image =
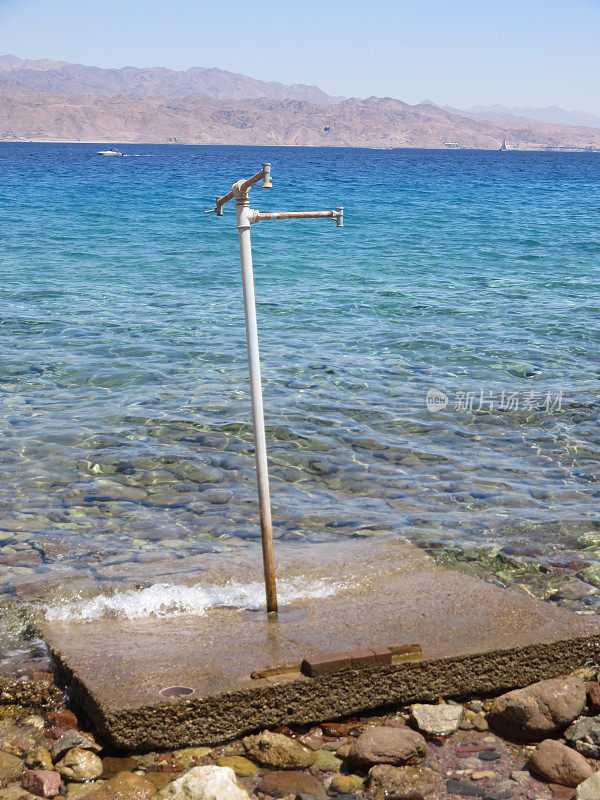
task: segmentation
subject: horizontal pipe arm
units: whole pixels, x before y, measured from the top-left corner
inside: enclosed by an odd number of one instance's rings
[[[255,221],[267,220],[288,219],[326,218],[335,219],[339,227],[343,227],[343,209],[339,208],[335,210],[325,211],[289,212],[259,212],[256,214]]]

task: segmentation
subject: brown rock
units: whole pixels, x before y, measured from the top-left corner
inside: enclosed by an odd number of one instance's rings
[[[425,766],[416,767],[412,766],[396,767],[386,764],[373,766],[369,772],[368,786],[369,796],[375,800],[385,800],[392,797],[398,800],[423,800],[428,797],[441,786],[442,782],[441,776],[433,770]]]
[[[114,776],[110,779],[101,787],[86,795],[87,800],[150,800],[157,792],[156,786],[144,776],[140,776],[131,771],[124,771]]]
[[[351,751],[352,747],[352,743],[346,742],[339,746],[335,752],[338,757],[343,758],[347,758]]]
[[[559,784],[554,784],[550,783],[549,786],[553,796],[553,800],[572,800],[575,796],[575,788],[563,786]]]
[[[473,724],[474,729],[480,732],[484,732],[489,730],[489,725],[484,715],[482,714],[477,714],[474,719],[472,724]]]
[[[229,767],[233,770],[237,777],[250,777],[255,775],[259,770],[258,766],[248,759],[242,756],[231,755],[233,756],[223,756],[217,760],[217,765],[221,767]]]
[[[25,730],[18,725],[8,725],[0,734],[0,750],[21,757],[27,752],[35,747],[37,743],[35,738],[30,735],[31,731]]]
[[[14,784],[4,789],[0,789],[0,800],[39,800],[29,793],[19,784]]]
[[[188,769],[194,766],[205,765],[212,763],[208,757],[212,750],[210,747],[191,747],[177,750],[172,753],[173,763],[177,769],[183,770]]]
[[[366,729],[352,745],[348,757],[352,763],[367,767],[377,764],[389,764],[399,766],[417,763],[425,757],[427,750],[425,739],[418,733],[408,728],[392,728],[383,726]]]
[[[573,749],[555,740],[547,739],[538,745],[530,757],[529,762],[529,769],[547,782],[560,784],[566,786],[575,787],[593,774],[595,770],[583,756]]]
[[[283,735],[265,731],[259,735],[246,737],[242,741],[247,754],[254,760],[261,764],[279,769],[300,769],[310,767],[316,759],[316,753],[298,742]]]
[[[310,796],[324,800],[327,796],[324,787],[316,777],[308,773],[293,771],[286,772],[272,772],[268,773],[261,778],[257,787],[263,792],[275,798],[283,798],[289,796],[296,796],[300,794],[306,794]]]
[[[597,681],[593,681],[586,684],[588,707],[593,714],[598,714],[600,711],[600,685]]]
[[[322,723],[320,727],[324,733],[328,736],[338,737],[347,736],[353,726],[351,723],[331,722],[329,723]]]
[[[297,740],[302,744],[312,750],[316,751],[322,748],[323,742],[323,734],[320,727],[313,727],[306,733],[298,737]]]
[[[397,717],[386,717],[383,724],[387,727],[393,727],[398,728],[405,727],[406,723],[405,723],[404,719]]]
[[[49,751],[44,746],[35,746],[27,755],[25,761],[26,764],[30,769],[53,770],[53,762]]]
[[[159,772],[147,772],[144,777],[148,781],[159,791],[165,787],[169,783],[176,778],[180,777],[181,773],[170,774]]]
[[[523,689],[514,690],[498,697],[493,702],[487,718],[492,727],[508,736],[525,741],[533,741],[541,739],[567,726],[580,714],[584,707],[586,698],[585,686],[582,678],[572,675],[539,682]]]
[[[362,777],[354,774],[345,775],[337,774],[333,776],[329,788],[341,794],[351,794],[358,791],[362,788],[364,781]]]
[[[82,783],[70,782],[66,784],[62,794],[64,794],[66,800],[82,800],[87,795],[100,788],[106,782],[103,780],[97,780],[86,783]],[[57,800],[60,800],[61,795]]]
[[[121,773],[127,772],[131,772],[138,768],[139,764],[138,759],[134,757],[120,757],[108,756],[103,758],[102,757],[103,773],[103,777],[109,779]]]
[[[51,728],[47,729],[46,734],[47,738],[51,741],[55,741],[61,738],[68,730],[59,726],[52,726]]]
[[[42,670],[33,670],[31,676],[34,681],[38,681],[45,682],[51,685],[54,681],[54,677],[52,673]]]
[[[62,781],[59,773],[55,771],[45,770],[29,770],[24,777],[22,781],[22,786],[31,793],[40,797],[49,798],[53,798],[59,793]]]
[[[16,756],[2,751],[0,751],[0,788],[17,781],[21,779],[25,772],[24,762]]]
[[[46,716],[47,723],[51,726],[57,726],[67,729],[76,729],[78,725],[78,721],[76,715],[71,711],[67,709],[61,709],[59,710],[49,712]]]
[[[79,747],[74,747],[68,751],[60,761],[55,765],[58,772],[67,779],[82,782],[95,779],[101,776],[103,769],[101,759],[92,751],[83,749]]]

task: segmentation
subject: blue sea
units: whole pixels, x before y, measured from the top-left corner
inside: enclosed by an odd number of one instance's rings
[[[344,208],[344,229],[324,220],[260,222],[252,231],[275,538],[306,547],[322,540],[340,544],[351,537],[403,536],[434,554],[438,561],[588,612],[597,612],[600,581],[600,155],[592,153],[510,152],[122,145],[138,158],[104,158],[89,144],[0,143],[0,471],[0,596],[27,595],[84,574],[90,582],[118,572],[119,580],[134,580],[138,565],[259,546],[259,530],[238,243],[231,203],[222,218],[202,213],[239,178],[251,175],[267,160],[272,164],[273,190],[252,189],[250,205],[262,211]]]

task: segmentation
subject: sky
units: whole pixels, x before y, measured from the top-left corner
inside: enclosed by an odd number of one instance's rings
[[[164,66],[176,69],[213,66],[265,80],[315,84],[331,94],[359,97],[388,95],[414,104],[424,99],[461,108],[494,104],[542,107],[553,105],[600,114],[600,0],[349,0],[250,0],[211,0],[99,0],[93,3],[77,0],[0,0],[0,54],[10,53],[26,59],[49,58],[107,67],[134,66]]]

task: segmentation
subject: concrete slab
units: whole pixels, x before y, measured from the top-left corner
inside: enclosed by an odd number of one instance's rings
[[[269,620],[263,612],[216,607],[203,616],[46,622],[42,630],[58,665],[81,705],[85,708],[105,738],[118,748],[141,750],[216,743],[266,726],[320,721],[388,705],[504,691],[568,671],[584,663],[600,640],[598,621],[464,575],[436,567],[426,555],[406,542],[395,540],[368,540],[344,546],[316,545],[303,549],[278,547],[279,574],[282,579],[304,579],[307,586],[327,576],[337,590],[329,597],[299,600],[291,613],[282,613],[280,620]],[[422,654],[418,661],[404,661],[397,651],[392,664],[330,673],[311,678],[300,673],[300,661],[322,654],[376,647],[399,648],[407,644],[420,645]],[[237,581],[260,577],[259,554],[248,552],[240,564],[240,552],[216,561],[207,556],[197,581],[223,581],[234,573]],[[162,698],[160,691],[171,686],[189,687],[193,695]]]

